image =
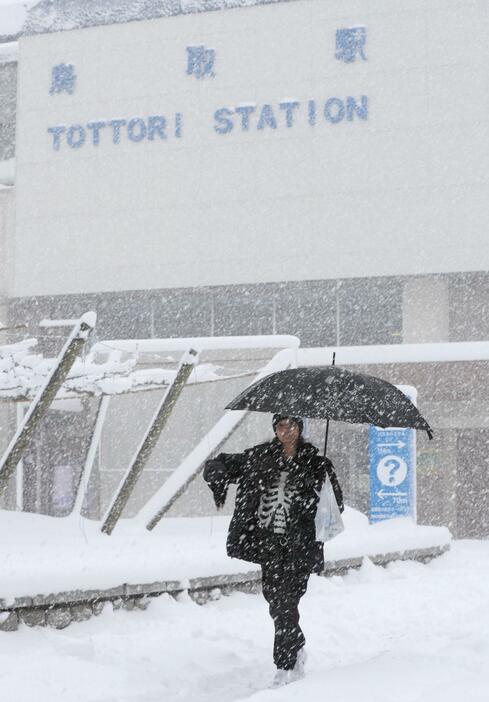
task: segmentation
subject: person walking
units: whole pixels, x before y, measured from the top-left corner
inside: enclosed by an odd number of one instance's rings
[[[235,506],[227,538],[227,552],[229,556],[261,565],[263,595],[268,603],[275,630],[273,657],[277,670],[273,685],[278,686],[303,678],[306,658],[304,635],[299,624],[299,601],[306,591],[310,573],[321,573],[324,567],[323,543],[316,540],[315,519],[321,488],[326,479],[330,480],[339,509],[343,511],[343,495],[332,464],[327,458],[318,455],[318,449],[302,439],[303,423],[301,418],[274,414],[272,424],[275,435],[273,440],[250,448],[239,454],[222,453],[205,463],[204,478],[213,493],[215,504],[219,508],[224,505],[229,484],[237,483]]]

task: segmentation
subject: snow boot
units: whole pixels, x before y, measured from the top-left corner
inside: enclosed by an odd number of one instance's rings
[[[277,671],[274,677],[271,687],[274,688],[281,687],[288,684],[290,675],[292,671],[284,669],[277,668]]]
[[[293,682],[305,677],[305,667],[307,659],[307,654],[304,646],[299,650],[294,668],[289,672],[289,682]]]
[[[288,670],[278,668],[273,681],[272,686],[273,688],[280,687],[299,680],[305,677],[305,666],[307,658],[307,654],[303,646],[298,653],[294,669]]]

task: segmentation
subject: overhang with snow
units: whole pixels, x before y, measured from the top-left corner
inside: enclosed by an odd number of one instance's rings
[[[436,363],[470,361],[489,361],[489,341],[480,341],[476,342],[464,342],[384,345],[333,347],[302,349],[298,350],[298,366],[319,366],[331,364],[333,353],[336,353],[336,365],[404,364],[421,363]]]

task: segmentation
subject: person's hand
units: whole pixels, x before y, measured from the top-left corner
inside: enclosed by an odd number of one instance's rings
[[[211,488],[217,509],[221,509],[224,505],[226,499],[228,484],[226,473],[226,466],[220,461],[216,459],[212,459],[205,462],[204,473],[204,478]]]
[[[216,459],[212,459],[207,461],[206,461],[204,469],[204,477],[205,481],[209,483],[222,482],[226,482],[226,466],[220,461]]]

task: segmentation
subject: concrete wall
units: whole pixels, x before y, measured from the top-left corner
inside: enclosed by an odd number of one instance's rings
[[[406,279],[403,288],[403,343],[424,343],[450,341],[450,333],[449,280],[437,278],[419,278]]]
[[[489,211],[489,128],[486,118],[489,88],[485,75],[489,50],[486,39],[489,17],[485,4],[416,0],[331,3],[302,1],[167,18],[30,37],[21,40],[19,88],[16,251],[13,296],[167,288],[223,284],[485,270],[489,268],[489,241],[485,232]],[[165,139],[155,133],[133,142],[124,124],[118,144],[113,127],[104,126],[97,146],[88,121],[140,118],[164,115],[168,122]],[[336,30],[354,26],[366,27],[365,55],[348,64],[335,58]],[[187,75],[187,48],[199,45],[215,51],[214,76]],[[71,64],[76,75],[73,92],[50,93],[53,67]],[[62,132],[58,151],[48,127],[82,125],[86,142],[77,148],[82,131]],[[254,104],[247,130],[235,107]],[[288,125],[283,101],[297,101]],[[363,110],[345,110],[349,98],[360,104],[366,99]],[[316,124],[312,126],[308,101],[315,100]],[[132,137],[138,139],[143,128],[140,121],[132,126]],[[222,108],[231,110],[216,121],[215,112]],[[181,129],[176,127],[176,113],[182,115]]]

